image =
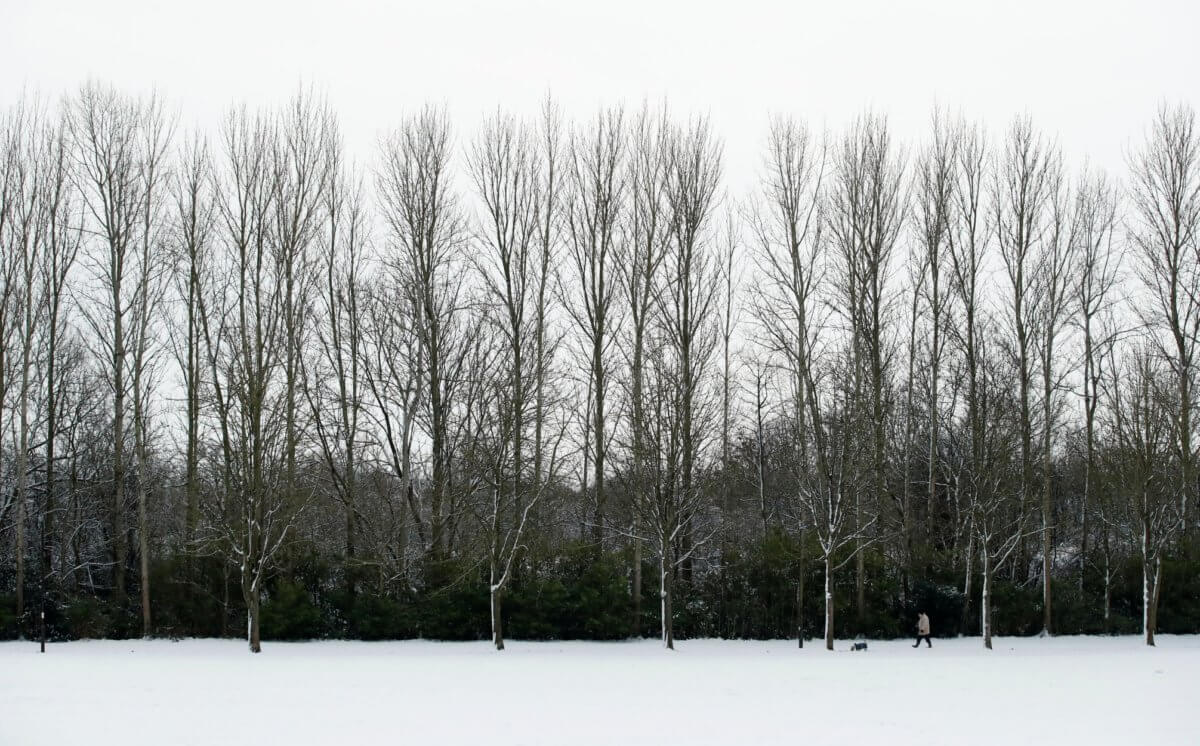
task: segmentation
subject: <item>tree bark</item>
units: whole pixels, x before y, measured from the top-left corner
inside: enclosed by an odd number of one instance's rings
[[[668,564],[669,543],[664,545],[663,550],[660,554],[660,589],[661,611],[661,639],[666,648],[672,650],[674,649],[672,596],[671,569]]]
[[[503,651],[505,647],[502,623],[502,596],[503,590],[492,585],[489,598],[490,601],[492,641],[497,651]]]
[[[260,610],[261,594],[256,584],[250,592],[247,601],[248,629],[248,641],[250,653],[261,653],[260,617],[261,615]]]
[[[834,647],[834,600],[831,581],[832,570],[830,557],[827,553],[824,559],[824,587],[825,621],[824,637],[826,650],[832,651]]]
[[[798,647],[803,648],[805,636],[804,600],[805,580],[807,567],[806,566],[805,535],[802,529],[799,536],[800,552],[799,572],[797,582],[797,631]]]
[[[992,650],[991,601],[991,589],[992,571],[989,552],[985,542],[981,548],[982,567],[981,578],[982,582],[981,603],[981,630],[984,646],[987,650]]]

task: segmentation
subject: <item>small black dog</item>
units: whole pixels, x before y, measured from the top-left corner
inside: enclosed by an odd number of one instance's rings
[[[854,642],[853,644],[852,651],[868,651],[868,644],[865,642]]]

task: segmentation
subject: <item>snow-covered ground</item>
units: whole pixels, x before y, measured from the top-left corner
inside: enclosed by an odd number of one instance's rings
[[[933,649],[912,650],[910,641],[871,642],[868,653],[826,652],[816,642],[801,651],[791,642],[681,641],[673,654],[652,641],[625,643],[512,643],[500,654],[484,643],[394,642],[264,643],[264,653],[254,657],[237,641],[93,641],[51,645],[43,656],[32,643],[0,643],[0,742],[3,746],[137,744],[286,745],[317,744],[556,744],[686,744],[888,744],[1183,744],[1200,744],[1194,706],[1200,690],[1200,637],[1160,636],[1157,649],[1146,648],[1138,638],[998,638],[993,652],[982,651],[979,639],[935,640]]]

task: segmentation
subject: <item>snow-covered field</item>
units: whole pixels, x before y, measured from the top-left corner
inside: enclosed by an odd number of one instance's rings
[[[909,641],[872,642],[868,653],[826,652],[815,643],[801,651],[791,642],[681,641],[673,654],[652,641],[625,643],[512,643],[500,654],[484,643],[394,642],[264,643],[264,653],[253,657],[239,641],[93,641],[51,645],[43,656],[33,643],[0,643],[0,742],[3,746],[137,744],[288,744],[489,744],[654,744],[822,744],[1108,744],[1200,744],[1194,704],[1200,692],[1200,637],[1161,636],[1157,649],[1147,649],[1138,638],[998,638],[993,652],[982,651],[979,639],[935,640],[933,649],[913,650]]]

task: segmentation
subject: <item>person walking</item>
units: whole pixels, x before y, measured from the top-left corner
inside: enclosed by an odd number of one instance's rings
[[[917,625],[918,631],[916,642],[913,646],[914,648],[918,647],[922,639],[924,639],[928,647],[932,648],[931,641],[930,622],[928,616],[921,610],[918,615]]]

